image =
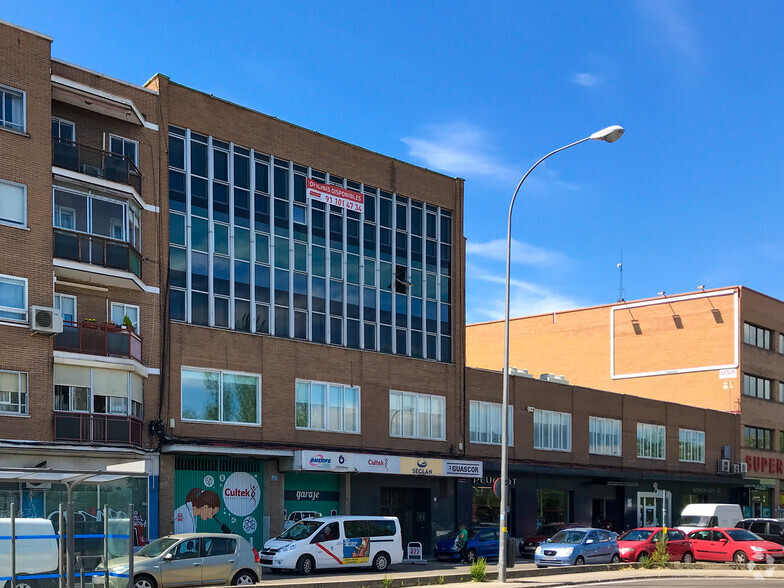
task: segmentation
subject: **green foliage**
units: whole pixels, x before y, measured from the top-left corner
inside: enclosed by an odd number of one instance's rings
[[[382,580],[382,584],[383,588],[391,588],[393,583],[393,578],[392,578],[388,576],[384,576]]]
[[[669,560],[669,556],[667,548],[667,544],[666,533],[656,543],[656,548],[651,555],[643,557],[640,561],[641,566],[646,569],[654,569],[667,567]]]
[[[122,322],[123,326],[127,327],[129,330],[133,330],[133,325],[131,320],[129,316],[125,315]]]
[[[445,583],[445,579],[443,575],[441,576],[439,576],[436,581],[436,584],[441,585]]]
[[[472,563],[470,572],[472,581],[477,582],[483,582],[485,578],[487,571],[487,567],[486,558],[480,557],[473,563]]]

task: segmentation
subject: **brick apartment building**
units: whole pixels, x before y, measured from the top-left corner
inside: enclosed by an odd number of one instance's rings
[[[145,477],[79,487],[74,494],[80,518],[95,522],[104,503],[120,514],[132,502],[141,542],[172,531],[236,531],[257,546],[283,526],[284,517],[296,511],[390,514],[400,517],[405,541],[422,541],[425,553],[460,520],[488,521],[495,507],[484,472],[496,473],[500,435],[500,374],[465,368],[463,181],[395,160],[190,89],[158,74],[141,87],[52,58],[49,37],[0,22],[0,295],[0,460],[3,468],[36,468],[78,473],[135,462]],[[740,477],[713,474],[712,462],[725,446],[738,455],[737,416],[716,405],[704,410],[515,377],[512,467],[516,532],[525,532],[539,520],[603,518],[625,527],[693,494],[732,499]],[[0,516],[7,516],[11,501],[24,506],[24,516],[51,516],[65,497],[63,485],[31,483],[1,471]],[[633,423],[648,413],[665,429],[643,429],[642,442],[661,450],[664,459],[636,459]],[[587,443],[590,418],[607,430],[608,455]],[[545,424],[554,439],[554,421],[531,423],[555,417],[568,447],[540,446]],[[696,436],[683,442],[697,453],[675,451],[681,428]],[[647,496],[649,480],[658,480],[671,495]],[[651,443],[650,431],[671,441]]]
[[[721,411],[740,413],[740,427],[737,432],[740,453],[732,453],[727,461],[716,462],[716,468],[744,472],[748,486],[740,498],[748,516],[776,516],[784,507],[782,459],[784,440],[784,302],[745,287],[731,287],[571,310],[511,320],[510,365],[530,373],[563,375],[572,384]],[[467,326],[467,365],[495,370],[501,368],[503,322],[490,322]]]

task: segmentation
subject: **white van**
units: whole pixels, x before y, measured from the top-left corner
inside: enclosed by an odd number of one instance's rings
[[[677,528],[687,533],[697,529],[709,528],[713,527],[724,528],[734,527],[739,521],[743,519],[743,515],[740,506],[736,504],[722,504],[705,503],[701,504],[690,504],[685,507],[682,512],[678,523]]]
[[[52,523],[49,519],[35,518],[16,518],[15,523],[16,573],[17,577],[16,582],[17,587],[39,585],[39,580],[25,581],[24,575],[42,575],[57,574],[59,557],[58,542]],[[10,576],[11,564],[11,539],[0,539],[0,577]],[[0,537],[11,537],[11,518],[0,518]],[[21,538],[32,536],[36,538]]]
[[[386,570],[389,565],[401,563],[403,556],[400,523],[396,517],[369,516],[332,516],[301,520],[275,538],[267,541],[261,553],[261,564],[267,571],[294,570],[304,575],[312,573],[314,569],[331,568],[370,567],[379,572]]]

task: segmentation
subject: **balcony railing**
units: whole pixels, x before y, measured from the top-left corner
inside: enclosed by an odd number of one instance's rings
[[[104,267],[129,271],[141,279],[141,254],[129,243],[96,235],[81,233],[65,229],[54,228],[54,257],[67,259]]]
[[[141,174],[132,160],[125,156],[82,145],[75,142],[53,137],[52,142],[52,157],[54,166],[131,186],[141,195]]]
[[[106,324],[100,325],[96,323],[64,321],[63,332],[56,335],[54,343],[55,350],[66,351],[100,356],[128,358],[143,363],[143,342],[141,337],[133,331],[120,328],[112,324]]]
[[[123,415],[82,413],[54,411],[54,435],[56,441],[65,441],[81,443],[90,442],[108,444],[126,444],[141,446],[142,440],[143,421],[132,416]]]

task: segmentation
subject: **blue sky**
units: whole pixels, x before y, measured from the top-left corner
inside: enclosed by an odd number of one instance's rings
[[[519,195],[514,217],[513,316],[616,301],[619,294],[618,268],[622,250],[627,299],[730,285],[741,284],[784,298],[781,195],[784,62],[781,58],[784,4],[773,2],[696,1],[692,2],[353,2],[6,2],[0,17],[54,37],[53,56],[141,85],[158,71],[176,81],[328,135],[466,180],[464,233],[467,239],[467,320],[474,323],[503,316],[504,241],[509,200],[519,178],[541,155],[611,124],[624,125],[627,134],[615,144],[589,142],[554,156],[532,174]]]

